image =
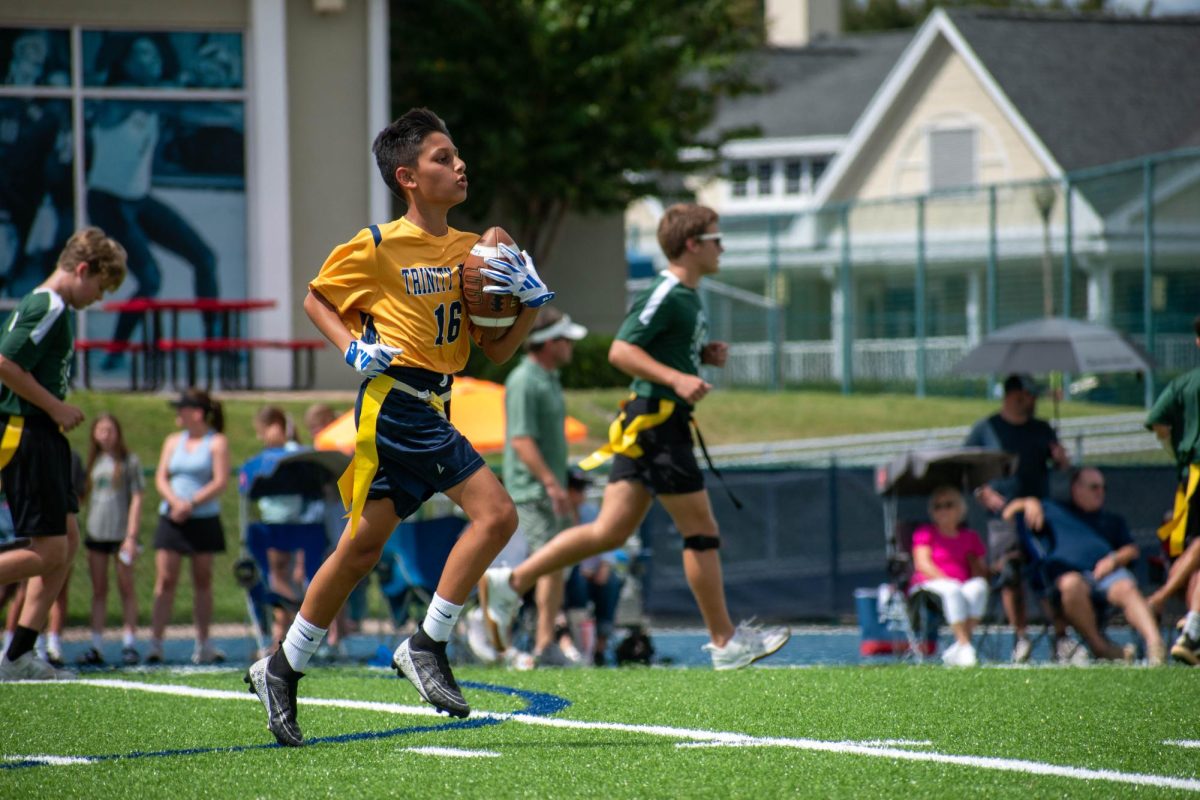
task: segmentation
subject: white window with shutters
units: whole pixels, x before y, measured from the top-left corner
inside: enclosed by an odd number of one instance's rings
[[[928,189],[932,191],[973,185],[977,183],[977,134],[974,128],[955,128],[953,129],[935,129],[928,132]]]

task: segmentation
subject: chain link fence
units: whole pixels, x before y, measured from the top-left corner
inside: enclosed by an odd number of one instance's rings
[[[1143,345],[1157,359],[1157,381],[1200,364],[1190,323],[1200,310],[1200,149],[1191,149],[1065,175],[1063,179],[976,187],[903,198],[857,202],[811,212],[771,216],[725,214],[721,224],[726,249],[719,278],[705,281],[702,293],[709,312],[712,336],[732,343],[730,364],[710,377],[721,384],[777,388],[798,384],[825,384],[845,390],[906,389],[919,394],[981,392],[986,381],[957,378],[949,374],[958,359],[992,330],[1040,316],[1061,315],[1108,324]],[[1131,376],[1102,376],[1086,385],[1100,399],[1141,403],[1154,389]],[[630,251],[655,253],[652,231],[632,233]]]

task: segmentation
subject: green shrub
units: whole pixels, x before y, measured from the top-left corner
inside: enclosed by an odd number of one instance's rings
[[[561,380],[565,389],[579,389],[625,387],[631,380],[608,362],[608,352],[612,342],[612,336],[591,334],[575,344],[573,361],[561,370]],[[523,350],[504,364],[493,364],[479,348],[473,348],[464,374],[470,377],[502,383],[524,355]]]

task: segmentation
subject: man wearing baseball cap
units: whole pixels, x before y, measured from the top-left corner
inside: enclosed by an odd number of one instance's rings
[[[527,352],[520,364],[509,375],[505,384],[506,429],[503,468],[503,482],[516,505],[520,526],[531,553],[543,546],[559,532],[574,523],[572,506],[567,493],[568,455],[564,426],[567,413],[558,371],[572,360],[574,342],[585,338],[587,329],[553,306],[543,306],[523,346]],[[569,666],[574,664],[555,641],[555,620],[563,605],[564,574],[560,569],[539,578],[536,584],[537,626],[533,652],[538,666]],[[469,616],[471,625],[481,621]]]
[[[1014,663],[1027,661],[1031,653],[1031,645],[1026,633],[1027,621],[1020,555],[1015,528],[1000,516],[1009,500],[1021,497],[1046,498],[1049,493],[1049,464],[1065,469],[1070,465],[1069,459],[1052,426],[1034,416],[1041,388],[1029,374],[1010,374],[1003,383],[1004,393],[1001,411],[975,423],[963,445],[1002,450],[1018,457],[1016,471],[1011,477],[996,479],[976,490],[975,496],[989,512],[988,547],[993,570],[1005,576],[1001,588],[1001,597],[1007,618],[1014,629],[1015,638],[1012,656]]]

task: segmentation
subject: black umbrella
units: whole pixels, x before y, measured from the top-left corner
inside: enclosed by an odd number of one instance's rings
[[[994,331],[960,360],[951,371],[960,374],[990,374],[1067,372],[1076,374],[1126,372],[1150,372],[1153,368],[1153,360],[1148,354],[1117,331],[1099,324],[1063,318],[1042,318],[1011,325]]]
[[[998,450],[974,447],[952,448],[908,452],[898,457],[880,470],[877,489],[880,494],[893,497],[930,495],[935,488],[947,484],[968,492],[996,478],[1010,476],[1016,470],[1017,456]]]

